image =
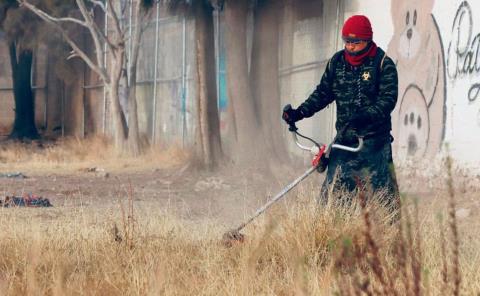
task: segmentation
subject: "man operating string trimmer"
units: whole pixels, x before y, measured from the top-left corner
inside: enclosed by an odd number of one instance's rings
[[[346,47],[332,56],[328,64],[319,84],[311,95],[296,109],[286,108],[282,116],[288,124],[293,124],[301,119],[310,117],[334,101],[337,107],[337,117],[336,126],[337,134],[336,143],[349,146],[354,145],[358,141],[358,137],[363,137],[364,143],[363,148],[357,153],[353,153],[339,149],[335,149],[330,152],[326,178],[323,184],[320,197],[323,203],[328,199],[329,188],[333,192],[340,190],[354,192],[357,186],[356,180],[361,180],[361,184],[369,186],[377,193],[383,190],[384,201],[388,208],[393,211],[397,209],[399,200],[399,194],[393,165],[391,143],[394,138],[390,135],[391,127],[391,113],[396,105],[398,90],[398,80],[396,67],[392,60],[372,40],[373,34],[370,22],[367,17],[360,15],[355,15],[346,20],[342,30],[342,38]]]
[[[330,187],[333,192],[340,190],[355,191],[357,182],[372,187],[375,192],[383,191],[384,202],[391,211],[397,213],[399,196],[392,159],[391,143],[393,139],[390,134],[391,128],[391,113],[395,106],[397,99],[398,85],[396,68],[391,59],[387,57],[382,49],[378,48],[372,40],[373,34],[369,20],[364,16],[353,16],[345,22],[342,32],[345,49],[335,54],[330,60],[320,83],[310,97],[296,109],[292,109],[290,105],[285,106],[282,117],[290,126],[289,130],[293,133],[296,144],[304,150],[308,150],[316,154],[311,168],[283,189],[240,225],[224,234],[223,238],[226,245],[230,246],[233,241],[244,241],[244,236],[239,232],[271,206],[282,198],[296,185],[316,170],[323,171],[328,164],[326,179],[322,187],[321,200],[326,203]],[[337,134],[332,145],[321,145],[297,132],[295,122],[313,115],[334,101],[337,105],[337,120],[336,124]],[[301,137],[315,144],[311,149],[299,143],[297,136]]]

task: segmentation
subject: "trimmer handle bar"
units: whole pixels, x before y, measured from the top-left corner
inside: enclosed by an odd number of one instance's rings
[[[299,148],[306,151],[310,151],[312,154],[317,155],[323,145],[318,143],[312,139],[301,134],[297,131],[298,129],[293,121],[292,123],[289,123],[289,131],[293,134],[294,141]],[[335,144],[336,137],[329,146],[327,150],[328,153],[332,149],[337,149],[356,153],[362,149],[363,145],[363,137],[358,137],[358,143],[357,147],[352,147],[344,145],[339,144]],[[314,144],[314,146],[310,147],[305,146],[300,143],[298,139],[298,136],[308,140]],[[288,111],[292,109],[292,106],[288,103],[283,110],[284,113],[288,113]],[[343,129],[339,134],[343,133]]]
[[[293,138],[296,145],[301,149],[305,151],[309,151],[314,155],[318,153],[320,149],[324,144],[317,143],[316,141],[297,132],[298,129],[296,128],[295,124],[291,124],[289,129],[292,133]],[[335,144],[335,139],[330,145],[331,149],[337,149],[356,153],[360,151],[363,147],[364,142],[363,137],[357,137],[358,141],[357,147],[352,147],[344,145],[339,144]],[[298,138],[299,136],[313,143],[315,146],[309,147],[301,144]]]

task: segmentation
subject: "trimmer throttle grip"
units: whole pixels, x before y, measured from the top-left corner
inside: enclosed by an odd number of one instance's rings
[[[292,109],[292,108],[291,104],[288,104],[284,106],[283,111],[284,113],[287,112]]]
[[[298,130],[298,129],[295,124],[296,123],[292,123],[290,124],[289,125],[289,130],[290,132],[294,132]]]
[[[329,161],[328,157],[324,154],[323,154],[320,159],[318,164],[316,168],[319,173],[322,173],[327,169]]]
[[[326,145],[322,145],[319,150],[312,162],[312,166],[314,166],[319,173],[323,173],[327,168],[328,164],[328,158],[326,155],[327,146]]]
[[[285,121],[287,121],[288,117],[288,112],[293,109],[291,105],[292,104],[287,104],[283,109],[283,114],[282,116]],[[288,123],[289,125],[289,131],[294,132],[298,130],[298,129],[293,121],[292,123]]]

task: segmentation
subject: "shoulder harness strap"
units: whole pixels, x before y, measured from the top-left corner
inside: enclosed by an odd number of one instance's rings
[[[387,56],[384,52],[383,57],[381,61],[380,66],[379,68],[381,72],[383,68],[383,65],[384,61]]]
[[[339,58],[343,55],[344,51],[345,50],[341,50],[337,52],[336,52],[329,61],[328,65],[329,69],[329,76],[333,79],[336,73],[336,69]]]
[[[383,68],[383,64],[386,57],[386,53],[380,48],[379,49],[378,47],[376,56],[374,57],[373,64],[374,71],[373,76],[374,82],[375,80],[377,91],[379,87],[379,79],[378,79],[381,73]]]
[[[381,72],[383,68],[383,64],[386,57],[386,53],[380,48],[377,48],[377,53],[374,59],[374,64],[376,71]]]

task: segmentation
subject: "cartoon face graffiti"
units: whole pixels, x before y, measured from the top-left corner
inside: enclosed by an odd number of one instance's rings
[[[424,97],[420,90],[414,86],[412,86],[408,89],[407,89],[402,100],[402,104],[399,111],[399,115],[397,125],[401,126],[402,132],[397,140],[399,142],[397,154],[402,160],[408,157],[421,157],[425,154],[427,147],[430,128],[429,123],[429,115],[426,102]]]
[[[397,48],[398,54],[402,59],[409,60],[415,59],[419,53],[425,46],[428,41],[426,37],[425,31],[428,30],[429,22],[431,19],[430,13],[433,7],[434,0],[415,1],[407,0],[408,1],[396,0],[392,0],[392,13],[395,15],[393,19],[398,41],[398,46]]]
[[[388,47],[387,54],[396,62],[399,78],[399,93],[396,107],[392,115],[393,121],[393,133],[395,138],[394,149],[398,157],[417,157],[434,156],[439,150],[443,137],[445,121],[445,103],[446,95],[445,62],[443,46],[435,19],[431,13],[435,0],[391,0],[391,6],[392,15],[394,26],[394,33]]]

